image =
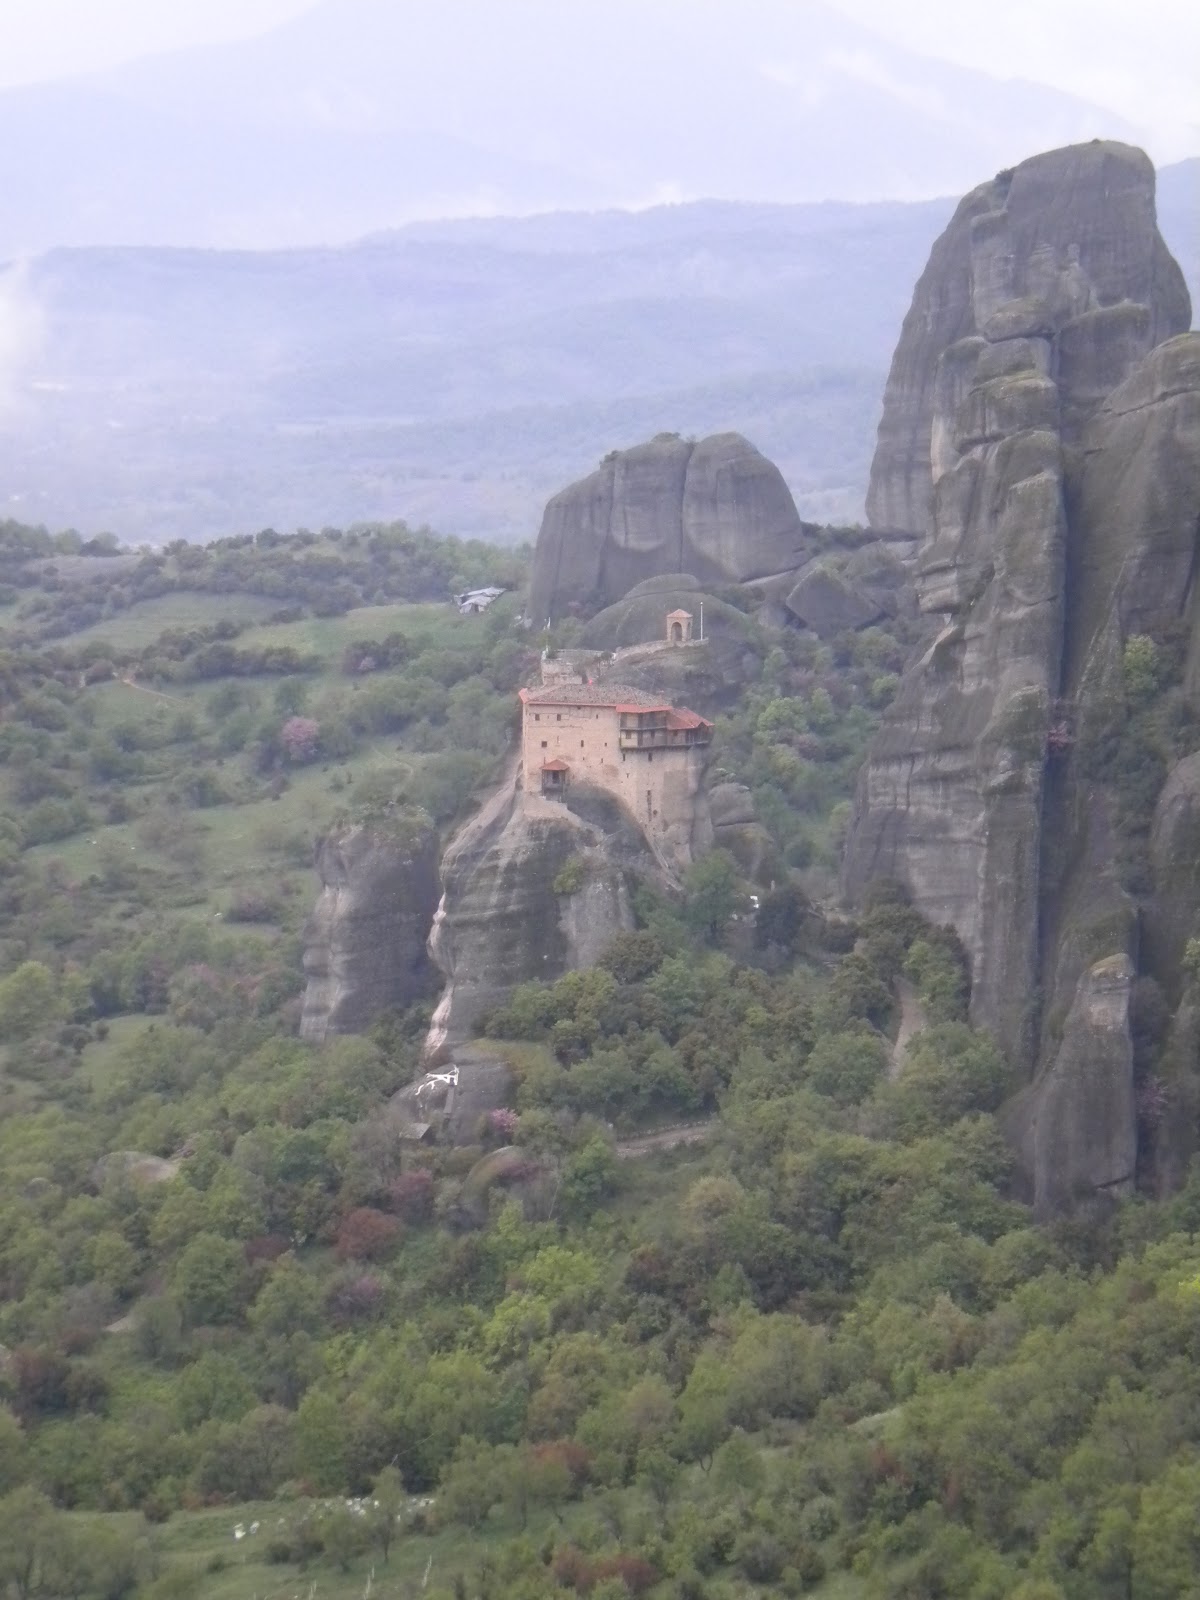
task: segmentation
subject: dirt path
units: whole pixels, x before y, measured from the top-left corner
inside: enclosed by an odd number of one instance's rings
[[[702,1142],[716,1130],[717,1118],[710,1118],[703,1121],[673,1126],[648,1134],[616,1141],[615,1150],[618,1159],[633,1159],[682,1145]]]

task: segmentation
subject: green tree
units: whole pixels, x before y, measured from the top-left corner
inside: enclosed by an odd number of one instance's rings
[[[342,1408],[331,1394],[311,1388],[301,1402],[297,1411],[296,1444],[302,1472],[322,1494],[343,1491],[346,1486],[347,1421]]]
[[[503,1487],[497,1480],[493,1447],[468,1436],[461,1440],[453,1458],[443,1471],[438,1494],[439,1508],[446,1517],[472,1529],[481,1525],[492,1508],[503,1497]]]
[[[386,1564],[389,1560],[391,1547],[396,1537],[406,1502],[406,1492],[402,1476],[397,1467],[389,1464],[377,1474],[373,1482],[371,1515],[369,1522],[371,1538],[378,1547]]]
[[[33,1487],[26,1486],[13,1491],[0,1500],[0,1594],[9,1588],[18,1600],[29,1600],[41,1590],[49,1575],[49,1567],[65,1520],[42,1493]]]
[[[245,1278],[243,1253],[238,1245],[209,1233],[200,1233],[186,1246],[177,1261],[172,1276],[172,1288],[185,1320],[193,1326],[224,1323],[235,1319],[241,1307]]]
[[[1126,642],[1122,657],[1122,672],[1125,688],[1130,700],[1136,705],[1144,704],[1155,696],[1159,685],[1160,671],[1159,650],[1153,639],[1145,635],[1133,635]]]
[[[52,1026],[58,1016],[58,988],[54,976],[43,963],[35,961],[25,961],[0,982],[0,1040],[20,1041]]]
[[[685,900],[684,916],[689,926],[709,943],[718,944],[738,904],[740,879],[737,865],[732,855],[724,849],[715,849],[695,862],[684,876]]]
[[[355,1515],[346,1504],[336,1504],[321,1516],[319,1529],[326,1553],[335,1561],[342,1572],[348,1572],[352,1563],[367,1547],[369,1532],[362,1518]]]
[[[0,1405],[0,1496],[14,1490],[25,1479],[27,1463],[27,1445],[24,1430],[8,1406]]]

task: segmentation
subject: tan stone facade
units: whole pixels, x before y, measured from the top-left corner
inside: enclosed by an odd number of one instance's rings
[[[618,685],[563,685],[523,691],[522,782],[525,792],[560,799],[575,785],[604,790],[619,800],[641,828],[656,851],[677,860],[686,850],[711,724],[694,713],[667,705],[644,692]]]

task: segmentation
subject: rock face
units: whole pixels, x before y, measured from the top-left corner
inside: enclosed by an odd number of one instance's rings
[[[316,864],[322,887],[305,933],[304,969],[307,979],[300,1028],[301,1037],[318,1042],[331,1033],[361,1032],[386,1010],[406,1007],[429,992],[432,975],[426,945],[438,898],[438,835],[431,821],[422,813],[407,813],[374,825],[355,825],[333,831],[318,846]]]
[[[506,1062],[485,1045],[463,1043],[454,1047],[445,1060],[435,1064],[422,1077],[398,1090],[389,1100],[387,1114],[406,1137],[420,1140],[431,1128],[437,1130],[438,1137],[456,1145],[478,1142],[481,1122],[488,1112],[511,1105],[515,1086],[514,1074]]]
[[[1185,758],[1172,769],[1157,802],[1150,839],[1155,894],[1146,916],[1147,965],[1168,983],[1178,975],[1187,940],[1197,931],[1197,909],[1200,905],[1200,751]]]
[[[935,249],[917,290],[890,375],[868,503],[872,522],[921,535],[914,577],[921,610],[936,620],[933,641],[905,677],[861,777],[844,865],[844,888],[852,901],[876,875],[901,879],[928,917],[955,926],[972,961],[972,1020],[992,1031],[1012,1062],[1036,1077],[1023,1108],[1024,1126],[1058,1131],[1018,1141],[1043,1208],[1071,1204],[1081,1185],[1109,1189],[1130,1176],[1136,1140],[1132,1087],[1109,1094],[1102,1142],[1108,1155],[1089,1166],[1073,1152],[1061,1183],[1049,1169],[1081,1098],[1078,1046],[1118,1004],[1110,962],[1138,961],[1138,901],[1114,871],[1116,798],[1096,766],[1107,708],[1122,697],[1121,652],[1133,633],[1164,638],[1184,624],[1200,681],[1200,601],[1192,578],[1200,513],[1200,337],[1184,333],[1191,315],[1181,277],[1154,227],[1154,172],[1141,152],[1101,142],[1042,155],[968,195]],[[1101,1028],[1108,1040],[1127,1026]]]
[[[570,806],[521,792],[514,771],[487,804],[452,840],[442,859],[443,896],[430,937],[430,952],[446,983],[426,1047],[432,1052],[464,1041],[485,1012],[504,1002],[516,985],[534,979],[553,981],[568,971],[593,965],[614,936],[635,926],[628,884],[631,868],[655,876],[658,870],[635,826],[608,796],[574,792]]]
[[[1155,225],[1153,167],[1143,152],[1124,145],[1098,141],[1037,156],[983,184],[964,199],[935,247],[914,294],[889,375],[867,499],[868,520],[878,530],[933,531],[933,487],[943,468],[942,430],[953,421],[955,388],[968,380],[979,347],[955,348],[978,337],[1017,348],[998,355],[1046,374],[1053,368],[1069,432],[1074,429],[1144,353],[1191,324],[1186,286]]]
[[[691,443],[669,433],[607,457],[596,472],[560,492],[547,505],[537,543],[531,581],[530,614],[536,623],[560,618],[574,605],[591,613],[618,600],[641,581],[660,574],[688,573],[705,583],[739,582],[794,568],[805,558],[805,530],[780,471],[739,434],[726,432]]]
[[[844,631],[864,628],[883,619],[887,613],[879,602],[863,589],[853,585],[827,561],[818,560],[808,564],[801,572],[785,601],[786,608],[797,620],[823,638],[831,638]]]
[[[1061,1213],[1099,1193],[1118,1195],[1131,1191],[1135,1177],[1137,1142],[1132,1040],[1129,1016],[1134,964],[1123,954],[1097,961],[1081,978],[1064,1030],[1061,1045],[1045,1075],[1012,1106],[1007,1120],[1026,1172],[1033,1176],[1033,1205],[1038,1216]]]

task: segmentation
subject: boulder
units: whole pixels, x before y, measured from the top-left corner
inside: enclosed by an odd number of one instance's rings
[[[797,567],[807,555],[805,530],[780,471],[740,435],[726,432],[693,443],[667,433],[631,449],[612,452],[595,472],[554,496],[546,507],[534,555],[529,610],[536,624],[557,619],[577,609],[589,614],[614,603],[647,579],[662,574],[687,573],[704,583],[737,582]]]
[[[847,581],[828,560],[819,559],[805,566],[786,598],[785,605],[795,619],[823,639],[829,639],[840,633],[864,628],[882,620],[886,614],[884,608],[864,591]]]
[[[388,1114],[408,1138],[423,1138],[430,1129],[435,1129],[439,1138],[456,1145],[478,1143],[480,1121],[489,1112],[511,1105],[517,1083],[509,1063],[484,1044],[458,1043],[421,1077],[397,1091],[388,1102]]]
[[[385,1011],[405,1008],[429,993],[434,974],[428,959],[427,940],[438,901],[438,834],[425,813],[404,811],[375,821],[338,827],[318,843],[315,861],[322,887],[305,931],[304,967],[306,983],[300,1028],[301,1037],[318,1042],[330,1034],[362,1032]]]
[[[706,795],[707,825],[706,845],[710,836],[712,846],[730,851],[747,881],[765,884],[781,872],[774,843],[769,833],[757,816],[752,793],[746,785],[729,781],[715,784]]]

